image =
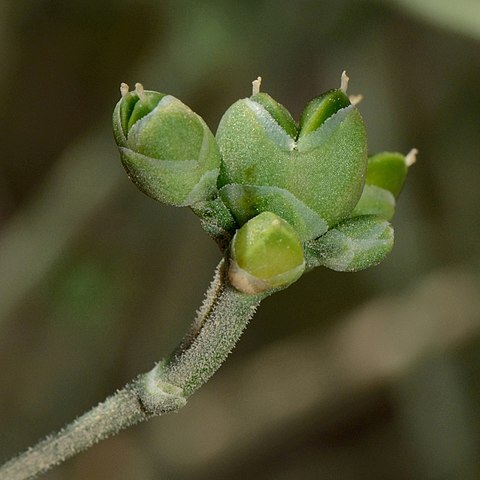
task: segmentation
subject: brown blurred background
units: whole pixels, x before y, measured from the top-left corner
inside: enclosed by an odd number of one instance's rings
[[[370,151],[420,149],[418,162],[412,169],[395,216],[396,247],[384,264],[365,272],[345,275],[319,268],[285,291],[265,301],[232,356],[212,380],[179,413],[150,421],[104,442],[42,477],[49,480],[112,479],[118,480],[313,479],[358,480],[480,479],[480,339],[479,250],[480,224],[480,3],[476,0],[371,0],[227,1],[81,0],[0,1],[0,146],[0,459],[5,459],[77,416],[170,352],[185,331],[202,299],[220,254],[189,210],[163,206],[140,194],[123,173],[111,132],[110,116],[122,81],[177,95],[215,128],[224,110],[237,99],[249,95],[252,78],[263,75],[263,88],[298,116],[308,99],[337,84],[344,68],[351,78],[350,92],[365,95],[360,107],[367,125]]]

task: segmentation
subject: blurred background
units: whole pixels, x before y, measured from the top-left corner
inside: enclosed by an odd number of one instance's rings
[[[383,264],[366,272],[347,274],[318,269],[264,302],[227,364],[178,413],[149,421],[102,443],[42,477],[49,480],[112,479],[119,480],[306,479],[367,480],[480,479],[480,219],[480,3],[476,0],[364,0],[235,1],[77,0],[0,1],[0,148],[0,460],[5,460],[92,406],[169,353],[190,324],[221,254],[189,210],[163,206],[139,193],[123,172],[112,136],[110,116],[122,81],[173,94],[203,116],[214,132],[223,111],[237,99],[250,95],[251,80],[262,74],[262,87],[298,117],[308,99],[338,84],[343,68],[351,77],[349,92],[365,95],[360,108],[367,126],[370,151],[419,149],[418,163],[412,168],[394,220],[397,241],[393,252]]]

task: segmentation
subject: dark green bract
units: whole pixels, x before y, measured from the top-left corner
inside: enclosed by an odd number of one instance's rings
[[[236,101],[222,117],[215,138],[200,117],[173,96],[145,90],[139,83],[132,92],[122,85],[122,98],[114,111],[114,132],[124,166],[133,182],[146,194],[160,201],[180,206],[190,206],[202,221],[202,226],[216,241],[229,258],[229,276],[233,285],[247,295],[284,288],[299,278],[304,271],[321,265],[339,271],[356,271],[378,264],[390,251],[393,245],[393,229],[390,223],[395,211],[396,200],[403,186],[409,165],[414,161],[414,150],[406,157],[400,153],[384,152],[368,158],[366,133],[361,115],[345,93],[348,79],[344,73],[341,88],[330,90],[308,102],[298,124],[286,109],[269,95],[259,91],[260,79],[255,81],[253,96]]]
[[[339,89],[335,89],[315,98],[308,103],[303,112],[300,121],[300,128],[299,137],[304,136],[316,130],[329,118],[341,109],[346,108],[351,104],[345,92]]]

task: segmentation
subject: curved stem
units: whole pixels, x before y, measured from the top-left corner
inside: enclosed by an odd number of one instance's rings
[[[223,259],[217,270],[203,306],[190,334],[186,338],[192,341],[183,351],[178,351],[168,359],[165,367],[159,365],[163,379],[183,389],[185,396],[189,396],[209,379],[221,365],[233,349],[249,321],[253,316],[261,300],[268,296],[270,292],[259,295],[248,295],[240,292],[231,285],[228,279]]]
[[[188,397],[208,380],[220,366],[234,347],[261,300],[268,294],[257,296],[247,295],[238,291],[229,283],[224,260],[222,260],[216,270],[214,278],[207,292],[206,298],[189,332],[179,346],[169,358],[159,363],[154,369],[138,378],[55,434],[49,436],[39,443],[0,467],[0,480],[26,480],[46,471],[96,443],[130,426],[155,416],[177,410],[185,405]]]

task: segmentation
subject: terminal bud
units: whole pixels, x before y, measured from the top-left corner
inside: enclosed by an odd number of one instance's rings
[[[221,160],[219,151],[213,135],[201,117],[173,96],[151,91],[145,91],[141,85],[137,83],[135,91],[129,92],[126,85],[122,83],[122,97],[115,108],[113,118],[114,135],[120,150],[122,162],[129,176],[139,189],[152,198],[170,204],[180,206],[193,205],[213,196],[217,190],[216,184]]]

